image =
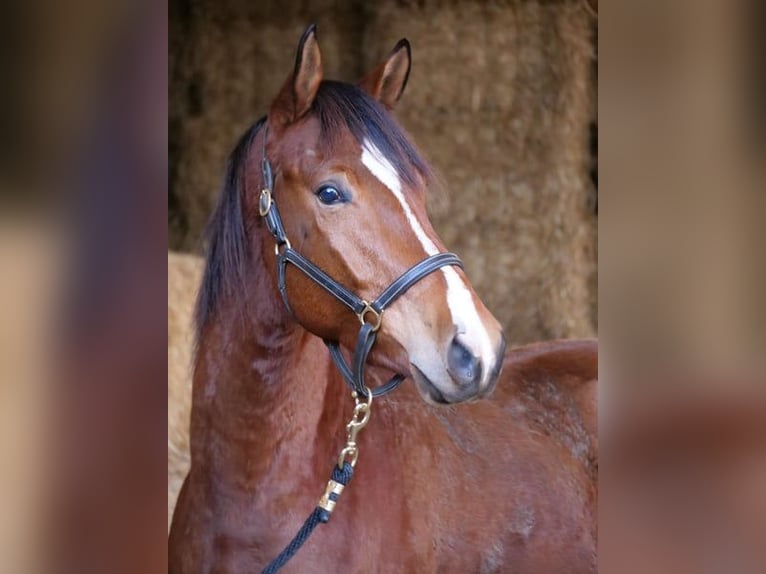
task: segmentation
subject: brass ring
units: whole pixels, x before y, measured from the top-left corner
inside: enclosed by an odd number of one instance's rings
[[[289,239],[285,238],[285,239],[284,243],[280,244],[279,243],[275,243],[275,253],[276,257],[281,255],[280,250],[280,248],[284,247],[286,249],[291,249],[291,245]]]
[[[351,456],[350,462],[351,466],[355,468],[358,458],[358,447],[352,447],[346,446],[340,453],[338,460],[338,468],[342,469],[347,456]]]
[[[380,312],[373,308],[370,303],[365,300],[361,301],[364,305],[363,310],[359,313],[357,315],[362,325],[366,324],[365,318],[368,313],[372,313],[374,317],[375,321],[370,323],[373,328],[373,332],[376,332],[380,329],[382,321],[382,311]]]
[[[356,391],[352,391],[352,397],[355,402],[355,407],[354,412],[357,413],[356,409],[362,404],[366,405],[367,409],[371,407],[374,397],[372,392],[366,385],[363,387],[366,394],[366,402],[362,403],[359,399],[359,395]]]
[[[265,217],[269,212],[271,208],[273,203],[270,189],[265,188],[261,190],[259,201],[259,210],[260,216]]]

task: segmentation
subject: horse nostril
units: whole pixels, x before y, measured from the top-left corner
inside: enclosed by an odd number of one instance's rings
[[[448,370],[454,379],[464,385],[476,385],[481,381],[482,375],[482,366],[480,361],[465,345],[460,342],[458,334],[451,342],[448,352]]]

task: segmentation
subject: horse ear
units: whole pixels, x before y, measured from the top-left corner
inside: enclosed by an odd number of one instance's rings
[[[411,66],[411,48],[408,39],[401,39],[384,61],[371,71],[359,82],[359,86],[365,90],[391,111],[402,94],[407,84]]]
[[[285,126],[299,119],[308,112],[312,105],[323,76],[321,56],[316,36],[316,25],[312,24],[306,30],[301,37],[298,47],[293,71],[282,87],[279,94],[273,103],[269,115],[269,119],[272,126]]]

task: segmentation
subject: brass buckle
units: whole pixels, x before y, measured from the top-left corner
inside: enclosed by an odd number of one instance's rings
[[[376,332],[380,329],[382,321],[382,317],[383,311],[379,312],[374,308],[372,307],[370,303],[365,300],[362,300],[364,307],[362,311],[357,314],[361,324],[364,325],[366,322],[365,318],[368,313],[371,313],[374,317],[374,322],[371,321],[370,323],[373,327],[373,332]]]
[[[269,213],[273,203],[272,199],[271,190],[267,188],[261,190],[259,201],[259,210],[260,216],[265,217]]]

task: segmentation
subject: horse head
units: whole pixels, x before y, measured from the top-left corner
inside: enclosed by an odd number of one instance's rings
[[[410,44],[402,39],[386,59],[355,85],[323,79],[322,60],[314,26],[301,37],[293,70],[269,109],[263,145],[254,147],[249,165],[257,166],[262,152],[273,175],[273,200],[278,203],[282,226],[294,250],[365,301],[371,301],[404,272],[424,258],[446,251],[426,213],[426,191],[432,181],[432,171],[391,115],[406,86],[411,66]],[[377,342],[369,357],[370,363],[404,375],[411,375],[427,402],[454,403],[482,396],[492,391],[502,365],[505,343],[500,325],[482,303],[461,268],[450,263],[423,277],[378,317],[361,316],[362,323],[372,320],[380,323]],[[352,349],[359,327],[358,318],[305,274],[287,266],[283,293],[296,320],[308,331]],[[264,208],[259,182],[246,188],[245,205],[254,220]],[[279,249],[265,241],[262,254],[277,283]]]

